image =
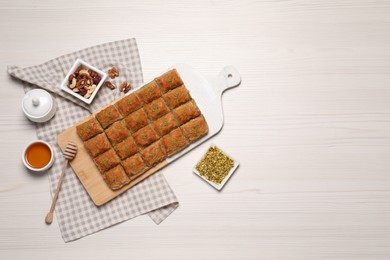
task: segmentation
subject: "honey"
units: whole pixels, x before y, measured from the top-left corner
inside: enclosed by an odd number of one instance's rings
[[[51,157],[51,150],[46,144],[39,142],[31,144],[28,148],[27,148],[25,156],[26,157],[26,161],[29,165],[30,166],[37,169],[42,168],[49,164]]]

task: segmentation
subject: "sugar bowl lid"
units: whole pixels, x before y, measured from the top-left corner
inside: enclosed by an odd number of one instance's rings
[[[27,92],[24,97],[22,103],[23,112],[25,113],[26,117],[33,121],[38,122],[43,122],[49,120],[53,116],[55,112],[56,106],[55,102],[51,95],[46,91],[42,89],[34,89]]]

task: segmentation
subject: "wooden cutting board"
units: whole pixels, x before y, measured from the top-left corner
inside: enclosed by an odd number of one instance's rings
[[[208,124],[209,130],[208,134],[178,153],[168,158],[120,189],[116,191],[111,190],[106,184],[97,168],[85,148],[81,139],[78,136],[74,125],[58,135],[57,142],[63,152],[65,147],[70,140],[78,146],[78,152],[75,158],[70,163],[71,166],[94,203],[98,206],[103,205],[151,175],[216,134],[222,129],[223,124],[222,95],[225,90],[239,85],[241,81],[240,75],[234,67],[230,66],[224,67],[218,76],[208,79],[203,76],[198,72],[187,65],[183,64],[178,64],[169,69],[176,68],[188,90],[200,109]]]

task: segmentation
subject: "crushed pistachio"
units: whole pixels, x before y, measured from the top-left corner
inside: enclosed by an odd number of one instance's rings
[[[204,177],[208,180],[213,182],[217,184],[220,184],[234,166],[234,161],[225,154],[218,148],[215,146],[211,146],[201,160],[196,166],[196,170],[200,173],[200,175]]]

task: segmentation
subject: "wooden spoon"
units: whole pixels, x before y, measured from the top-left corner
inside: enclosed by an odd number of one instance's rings
[[[69,161],[73,160],[76,155],[77,151],[77,145],[71,142],[69,142],[65,148],[64,154],[65,162],[63,166],[61,175],[58,183],[57,186],[56,192],[53,199],[49,213],[46,216],[45,221],[47,224],[51,224],[53,220],[53,214],[55,206],[63,180],[64,179],[65,171]]]

